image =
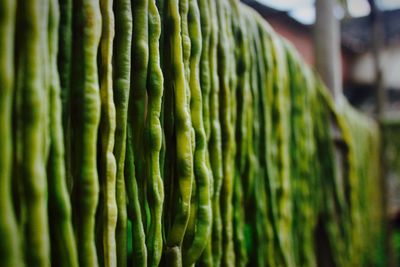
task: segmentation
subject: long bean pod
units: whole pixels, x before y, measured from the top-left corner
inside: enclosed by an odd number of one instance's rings
[[[209,144],[208,143],[211,166],[213,177],[213,189],[212,204],[213,218],[212,235],[211,240],[213,265],[218,266],[220,265],[222,254],[222,225],[220,205],[220,198],[223,175],[222,168],[222,161],[221,126],[219,118],[219,83],[217,54],[218,36],[219,29],[217,17],[216,3],[212,0],[209,0],[209,6],[212,23],[212,32],[210,38],[210,72],[211,80],[210,103],[210,128],[211,130]]]
[[[71,107],[71,84],[72,62],[72,39],[73,13],[72,0],[59,0],[60,20],[58,29],[59,35],[57,62],[61,89],[62,113],[62,120],[64,133],[65,155],[66,177],[67,181],[68,191],[71,192],[72,187],[71,158],[71,113],[70,115]]]
[[[16,5],[16,1],[9,1],[5,0],[0,3],[2,7],[0,11],[0,82],[2,85],[0,92],[0,125],[2,125],[0,132],[0,147],[2,148],[0,152],[0,209],[3,213],[0,217],[0,235],[3,239],[0,248],[0,266],[22,266],[22,261],[20,237],[15,212],[13,207],[12,184],[12,174],[13,144],[16,140],[12,138],[12,113],[14,86],[16,77],[14,71],[14,39],[9,37],[15,34]]]
[[[234,144],[235,158],[234,179],[233,204],[234,206],[233,215],[235,250],[235,264],[238,266],[242,266],[247,259],[245,243],[246,239],[245,231],[246,227],[245,214],[245,210],[243,198],[243,189],[240,163],[240,154],[242,150],[240,145],[241,143],[241,134],[239,125],[242,120],[242,110],[244,105],[242,96],[247,73],[248,64],[246,60],[248,58],[247,53],[248,52],[245,48],[245,42],[243,29],[246,29],[243,25],[244,16],[241,15],[236,8],[233,11],[232,24],[231,28],[234,33],[234,39],[236,46],[232,56],[234,56],[236,62],[234,72],[235,80],[232,86],[232,102],[231,106],[232,112],[232,122],[235,127],[236,134],[235,137],[236,141]],[[239,101],[235,100],[237,99],[242,99]],[[254,251],[252,248],[250,251]]]
[[[135,166],[134,162],[133,141],[133,135],[132,133],[133,129],[132,125],[128,120],[127,127],[127,141],[126,148],[125,171],[125,177],[126,189],[128,201],[127,213],[132,225],[132,233],[131,231],[132,239],[132,265],[139,266],[147,266],[147,252],[145,240],[145,231],[143,223],[142,218],[138,186],[136,179]]]
[[[211,78],[210,73],[210,63],[209,59],[210,55],[209,50],[210,44],[211,28],[212,28],[210,15],[211,13],[208,0],[200,0],[198,1],[200,16],[201,30],[202,42],[202,46],[200,62],[200,85],[202,96],[202,100],[203,108],[202,106],[203,114],[204,128],[207,140],[208,142],[210,135],[210,119],[209,121],[210,113],[210,103],[209,105],[210,97]]]
[[[132,13],[130,0],[114,0],[115,26],[115,33],[113,55],[113,77],[114,101],[116,113],[115,143],[114,148],[114,153],[117,167],[116,174],[116,200],[118,212],[116,230],[116,234],[117,266],[122,267],[127,266],[127,207],[126,188],[124,172],[125,164],[128,108],[131,76],[131,52],[132,30]]]
[[[161,31],[161,25],[160,16],[156,5],[155,0],[149,0],[149,62],[147,83],[148,95],[147,135],[149,147],[148,156],[148,195],[149,207],[151,216],[149,229],[146,242],[148,253],[148,266],[158,266],[161,258],[163,245],[162,234],[162,217],[164,194],[163,182],[161,177],[160,160],[160,154],[162,143],[162,132],[160,118],[162,97],[163,95],[163,77],[160,64],[159,42]]]
[[[203,119],[203,113],[202,94],[200,86],[200,81],[199,64],[202,48],[202,40],[200,19],[199,12],[199,7],[196,1],[189,0],[189,33],[191,40],[190,78],[191,102],[191,114],[192,122],[195,133],[194,168],[194,173],[196,184],[196,190],[197,214],[194,237],[189,247],[183,254],[183,264],[188,267],[197,261],[205,247],[211,231],[211,209],[210,186],[210,172],[208,168],[206,160],[207,150],[207,140],[204,128]]]
[[[264,240],[264,244],[261,249],[263,249],[259,252],[264,254],[259,258],[267,265],[272,267],[274,264],[273,258],[268,255],[273,255],[273,242],[271,220],[269,216],[270,208],[269,193],[267,185],[268,183],[268,179],[266,155],[267,147],[266,143],[267,131],[268,110],[265,103],[267,103],[266,96],[266,91],[264,88],[269,86],[270,82],[269,76],[267,74],[268,67],[266,63],[265,57],[269,58],[268,50],[268,46],[263,47],[263,24],[262,26],[258,20],[255,21],[254,38],[256,55],[261,55],[261,60],[257,61],[258,78],[259,86],[258,90],[259,98],[260,129],[260,144],[258,149],[260,166],[260,175],[257,180],[256,189],[258,192],[258,198],[262,200],[257,202],[258,208],[257,220],[268,222],[263,224],[259,223],[257,225],[259,234],[260,232],[259,240]]]
[[[289,95],[286,64],[284,63],[286,59],[283,47],[280,40],[274,34],[272,37],[272,46],[274,65],[274,77],[273,92],[275,96],[272,108],[272,113],[275,117],[273,123],[275,124],[276,130],[272,132],[272,139],[276,144],[275,156],[277,171],[275,192],[276,204],[278,208],[276,216],[277,220],[278,247],[282,253],[282,259],[285,264],[293,266],[293,258],[291,244],[291,239],[289,231],[291,223],[291,216],[290,212],[291,208],[289,199],[290,195],[290,185],[289,180],[290,172],[288,152],[289,126],[288,120],[290,109]]]
[[[188,17],[189,9],[189,1],[191,0],[179,0],[179,8],[180,22],[182,49],[182,63],[183,61],[185,79],[187,92],[187,102],[189,106],[190,100],[190,92],[189,88],[190,72],[190,61],[191,45],[189,33]]]
[[[202,48],[200,62],[200,87],[202,95],[202,105],[204,129],[206,137],[206,162],[209,173],[209,190],[210,198],[212,198],[213,192],[213,180],[208,145],[211,135],[210,112],[210,96],[211,84],[210,61],[210,45],[212,26],[210,17],[211,13],[208,0],[199,0],[198,4],[199,6],[202,41]],[[211,236],[212,232],[211,230],[207,238],[207,243],[202,254],[200,261],[204,266],[212,266],[212,259]],[[211,208],[211,228],[212,230],[212,206]]]
[[[116,161],[113,153],[114,145],[116,119],[115,108],[113,97],[112,64],[113,41],[115,33],[114,28],[113,0],[100,0],[100,7],[102,18],[102,32],[100,42],[100,73],[101,77],[100,84],[101,108],[101,115],[99,129],[99,134],[101,147],[100,168],[100,180],[102,185],[103,205],[101,225],[102,235],[102,249],[105,266],[116,266],[117,261],[116,248],[115,232],[117,221],[116,186]]]
[[[167,236],[167,245],[169,248],[168,252],[171,252],[171,260],[177,259],[181,261],[181,256],[173,256],[177,253],[181,254],[180,247],[182,243],[188,222],[190,211],[190,203],[192,187],[193,173],[192,133],[192,127],[191,123],[187,93],[188,89],[185,80],[185,75],[182,57],[183,57],[182,44],[180,33],[181,24],[179,12],[179,4],[177,0],[168,1],[168,10],[172,25],[170,41],[172,55],[171,64],[173,68],[174,90],[176,149],[176,175],[179,186],[178,193],[180,197],[176,215],[174,219],[170,230]],[[181,265],[181,262],[172,262],[175,265]],[[173,248],[178,246],[178,250]]]
[[[148,10],[149,0],[132,1],[133,30],[132,31],[132,59],[131,82],[131,88],[129,100],[127,136],[127,154],[125,171],[128,197],[128,212],[132,225],[132,237],[133,245],[132,264],[140,266],[147,266],[148,258],[148,254],[146,246],[146,239],[145,234],[147,230],[147,210],[148,208],[146,192],[145,166],[144,162],[145,152],[143,149],[144,145],[145,109],[146,95],[146,89],[148,73],[149,54],[148,37]]]
[[[146,231],[148,226],[147,217],[148,208],[146,190],[147,185],[145,169],[145,163],[144,159],[147,152],[144,148],[145,139],[144,138],[145,119],[146,115],[145,112],[147,104],[146,97],[147,76],[149,59],[148,30],[149,0],[140,0],[136,1],[132,1],[133,25],[132,38],[132,60],[131,83],[131,89],[129,101],[130,110],[128,120],[131,121],[133,129],[132,134],[134,139],[133,146],[135,164],[136,178],[138,186],[140,203],[142,211],[141,213],[144,226]]]
[[[229,68],[227,63],[229,56],[229,50],[227,33],[228,3],[224,1],[217,1],[218,19],[220,29],[219,33],[218,52],[218,71],[220,79],[220,116],[222,133],[222,155],[223,177],[221,193],[221,209],[225,211],[222,215],[223,227],[223,243],[222,266],[234,266],[235,258],[233,243],[232,208],[233,178],[233,161],[232,144],[234,139],[233,130],[231,123],[231,109],[229,79]]]
[[[23,3],[18,1],[18,9],[20,21],[19,26],[20,44],[18,48],[18,61],[16,89],[20,94],[20,113],[21,117],[20,126],[20,153],[21,183],[25,210],[27,219],[23,226],[25,237],[25,257],[28,265],[45,266],[50,266],[50,254],[46,195],[47,185],[45,167],[45,146],[46,142],[45,137],[46,132],[44,128],[46,119],[45,108],[42,104],[43,100],[47,101],[47,93],[45,71],[48,63],[44,56],[44,44],[47,40],[48,1],[32,1]]]
[[[79,259],[79,264],[83,266],[97,266],[98,264],[95,243],[95,217],[98,200],[99,186],[97,168],[97,139],[98,127],[100,120],[100,96],[98,79],[97,58],[97,54],[101,33],[101,16],[99,3],[91,0],[74,1],[74,27],[73,76],[72,107],[75,111],[72,115],[71,121],[73,130],[71,144],[73,145],[71,153],[75,156],[72,163],[72,169],[74,178],[73,193],[75,203],[73,207],[76,236]]]
[[[57,65],[58,31],[59,19],[60,16],[58,2],[54,0],[51,0],[49,12],[49,44],[50,66],[50,74],[51,78],[50,83],[49,109],[51,110],[50,115],[50,151],[47,169],[48,177],[48,183],[49,201],[48,206],[51,241],[51,261],[53,265],[62,266],[78,266],[78,261],[76,245],[72,225],[72,216],[71,205],[67,187],[65,159],[64,141],[62,117],[62,104],[60,96],[61,91]]]

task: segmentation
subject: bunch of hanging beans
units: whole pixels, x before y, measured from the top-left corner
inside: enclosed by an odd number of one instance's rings
[[[0,267],[36,266],[287,266],[321,266],[327,262],[337,266],[369,266],[379,234],[381,213],[378,177],[379,132],[375,123],[351,108],[344,99],[333,102],[323,84],[288,42],[277,35],[257,13],[235,0],[0,0]],[[340,148],[341,169],[334,154]]]

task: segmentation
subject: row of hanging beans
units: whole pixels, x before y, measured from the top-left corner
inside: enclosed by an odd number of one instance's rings
[[[375,123],[355,110],[343,99],[333,102],[322,82],[288,42],[276,34],[256,12],[236,0],[1,0],[0,5],[0,227],[0,267],[46,266],[317,266],[329,262],[337,266],[369,266],[374,260],[372,252],[380,234],[379,159],[379,133]],[[338,144],[333,131],[341,132],[340,150],[343,160],[343,175],[338,175],[335,154]]]

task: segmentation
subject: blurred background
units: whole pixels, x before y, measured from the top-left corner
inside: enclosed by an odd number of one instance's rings
[[[267,20],[274,30],[287,39],[295,46],[305,61],[321,74],[322,78],[330,89],[335,99],[339,99],[344,95],[353,106],[375,118],[380,124],[382,132],[382,184],[376,186],[381,186],[384,197],[384,209],[386,215],[382,240],[382,244],[377,244],[377,265],[386,266],[400,266],[400,0],[241,0],[255,9]]]

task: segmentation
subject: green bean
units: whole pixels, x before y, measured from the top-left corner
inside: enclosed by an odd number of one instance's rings
[[[155,0],[149,0],[149,62],[147,83],[148,85],[148,104],[147,129],[149,149],[148,156],[148,173],[149,177],[148,192],[148,198],[151,217],[149,229],[146,242],[148,253],[148,266],[158,266],[161,258],[163,242],[162,237],[162,218],[164,195],[164,191],[160,168],[160,154],[162,143],[162,132],[160,118],[162,95],[163,97],[163,77],[160,64],[159,47],[159,41],[161,30],[161,23]]]
[[[147,266],[148,256],[145,240],[145,233],[147,230],[147,220],[146,211],[148,207],[146,196],[146,185],[144,160],[145,152],[143,148],[144,138],[146,85],[147,83],[149,55],[148,38],[148,4],[148,0],[132,1],[133,29],[132,34],[132,61],[131,84],[131,91],[129,100],[128,121],[128,133],[127,140],[133,139],[131,148],[129,141],[127,145],[126,173],[128,171],[126,179],[128,196],[128,215],[132,223],[132,233],[133,247],[132,264],[140,266]]]
[[[22,64],[24,55],[23,53],[24,49],[24,42],[19,41],[24,39],[24,32],[15,30],[15,68],[14,99],[14,106],[12,111],[15,118],[13,121],[13,151],[14,151],[13,155],[12,178],[12,185],[16,217],[17,220],[19,233],[21,237],[21,244],[24,249],[24,244],[22,241],[23,236],[25,236],[25,226],[27,221],[26,202],[23,184],[22,168],[23,164],[23,125],[22,121],[23,113],[22,105],[23,99],[23,93],[21,84],[25,70],[25,64]],[[16,20],[16,25],[15,29],[18,29],[24,26],[23,13],[21,10],[21,5],[17,5]]]
[[[253,35],[251,29],[251,23],[247,17],[245,17],[242,22],[242,26],[246,31],[246,39],[243,46],[246,47],[247,66],[243,89],[243,97],[245,100],[242,112],[244,113],[241,123],[242,143],[242,157],[243,169],[241,170],[242,176],[243,202],[248,206],[254,207],[254,210],[245,210],[246,224],[252,227],[250,240],[258,241],[257,213],[258,209],[257,202],[257,192],[255,186],[255,179],[258,175],[258,164],[255,153],[254,148],[258,143],[258,137],[256,133],[254,125],[258,122],[252,118],[257,118],[257,103],[254,96],[255,79],[254,74],[255,67],[253,46]],[[255,263],[259,264],[258,257],[260,256],[257,252],[261,250],[262,245],[258,243],[257,247],[254,247],[250,250],[254,252],[252,260],[257,259]],[[245,260],[239,257],[237,263],[239,264]],[[239,256],[244,253],[239,250]]]
[[[244,187],[249,189],[245,191],[245,202],[250,202],[254,201],[255,187],[254,188],[255,180],[259,174],[257,174],[258,170],[258,166],[255,166],[258,164],[257,159],[259,156],[257,152],[259,147],[259,130],[260,126],[258,120],[253,120],[252,118],[260,118],[258,104],[257,100],[259,99],[257,87],[258,87],[257,80],[257,63],[254,44],[254,31],[252,31],[252,20],[249,20],[246,16],[245,23],[246,27],[249,31],[248,37],[249,65],[249,81],[248,104],[251,108],[248,113],[247,124],[247,135],[246,139],[247,143],[247,159],[249,167],[247,171],[247,175],[246,183]]]
[[[59,45],[57,62],[59,73],[61,91],[62,111],[62,119],[64,135],[66,177],[68,190],[70,193],[72,186],[71,161],[71,131],[70,110],[71,78],[72,54],[72,0],[59,0],[60,20],[58,29],[59,39]]]
[[[194,169],[196,183],[197,219],[195,229],[194,238],[188,249],[183,251],[183,264],[188,267],[197,261],[205,247],[211,231],[211,210],[210,187],[210,179],[209,174],[210,172],[206,163],[207,141],[203,123],[203,115],[202,94],[200,86],[199,65],[202,47],[202,38],[199,12],[199,8],[196,1],[190,0],[188,5],[190,5],[188,18],[189,22],[189,33],[191,40],[190,78],[191,102],[191,114],[192,122],[195,134]]]
[[[191,87],[192,77],[191,73],[192,67],[192,58],[197,55],[192,55],[192,52],[199,52],[198,49],[192,47],[193,36],[190,32],[192,26],[194,22],[193,17],[193,10],[191,0],[181,0],[180,4],[182,45],[183,53],[183,59],[188,102],[192,121],[191,138],[191,144],[193,155],[193,162],[194,178],[196,178],[195,174],[196,168],[195,154],[196,146],[196,133],[194,125],[191,102],[192,85]],[[189,218],[182,246],[185,249],[191,245],[195,234],[197,218],[197,209],[198,205],[197,201],[197,190],[196,179],[192,179],[192,192],[190,202],[190,211]],[[185,251],[183,251],[181,256],[185,257]]]
[[[173,80],[175,90],[174,98],[176,146],[176,176],[179,186],[180,201],[178,205],[177,211],[170,230],[167,236],[167,253],[176,253],[181,254],[180,249],[184,236],[190,213],[190,203],[192,187],[193,173],[192,133],[192,128],[191,124],[187,92],[183,62],[182,57],[182,42],[180,34],[180,26],[179,6],[177,0],[172,1],[168,1],[168,15],[171,20],[171,34],[170,38],[171,52],[173,56],[171,64],[173,69]],[[172,262],[170,263],[176,265],[181,265],[181,262]],[[175,256],[171,257],[167,255],[168,259],[173,260]]]
[[[179,10],[181,31],[182,53],[182,58],[184,70],[184,78],[186,94],[186,99],[187,107],[190,112],[190,100],[191,96],[190,83],[190,75],[191,41],[189,33],[189,24],[188,20],[189,8],[189,0],[179,0]],[[187,238],[194,232],[189,228],[194,228],[194,223],[196,211],[194,210],[191,214],[189,211],[189,217],[185,232],[187,232]],[[191,140],[191,149],[193,153],[195,149],[195,133],[192,125],[190,128]],[[196,203],[193,201],[196,196],[195,195],[195,191],[192,189],[193,194],[191,194],[191,200],[190,202],[191,206],[189,209],[193,206],[193,210],[196,209]],[[192,179],[192,188],[195,186],[195,179]],[[194,175],[192,172],[192,176]]]
[[[116,231],[117,266],[122,267],[127,266],[127,206],[125,179],[124,173],[126,150],[127,116],[128,109],[131,66],[132,17],[131,0],[114,0],[115,24],[115,32],[113,56],[114,56],[113,62],[114,78],[113,76],[114,99],[116,114],[115,144],[114,151],[117,166],[116,183],[116,197],[118,212]]]
[[[236,34],[238,30],[239,18],[241,19],[241,15],[239,11],[239,2],[235,0],[229,0],[228,2],[231,8],[227,20],[227,31],[229,46],[229,67],[229,78],[230,96],[231,122],[233,126],[233,134],[235,134],[235,128],[237,116],[236,109],[237,105],[236,94],[238,79],[236,72],[237,70],[237,65],[238,51],[236,43]],[[232,142],[232,155],[236,154],[237,147],[235,142]]]
[[[210,53],[209,57],[210,63],[211,88],[210,93],[210,129],[209,152],[212,172],[214,181],[213,184],[212,209],[213,213],[212,218],[213,218],[212,235],[211,240],[213,265],[218,266],[220,265],[222,254],[222,224],[220,206],[220,198],[223,175],[222,168],[222,157],[221,150],[222,152],[221,137],[221,125],[219,119],[219,84],[217,56],[218,33],[219,29],[218,25],[215,1],[209,0],[210,15],[212,28],[210,39]]]
[[[267,214],[270,224],[266,224],[266,232],[268,236],[269,243],[268,244],[268,252],[272,255],[278,255],[274,258],[270,257],[268,259],[271,266],[277,265],[281,258],[280,250],[276,251],[276,241],[277,237],[276,222],[276,208],[275,193],[274,189],[275,185],[275,180],[273,179],[276,175],[276,171],[275,166],[272,161],[272,154],[276,151],[271,140],[272,120],[272,113],[270,104],[273,98],[272,90],[273,82],[273,72],[274,66],[272,61],[273,57],[270,39],[270,32],[265,30],[265,26],[263,22],[259,22],[259,29],[261,45],[262,56],[265,67],[265,76],[262,81],[265,89],[261,91],[263,104],[262,104],[264,116],[264,126],[262,131],[264,136],[262,146],[264,147],[262,155],[263,155],[265,166],[268,166],[265,171],[266,178],[264,182],[267,201]]]
[[[0,125],[2,125],[0,132],[0,144],[1,148],[0,155],[0,209],[2,213],[0,217],[0,235],[2,239],[0,247],[0,266],[22,266],[22,260],[20,239],[16,217],[14,212],[12,194],[12,161],[13,157],[12,118],[12,108],[15,79],[14,74],[14,38],[9,37],[15,35],[16,2],[4,0],[0,3],[2,7],[0,12],[0,82],[2,85],[0,92]]]
[[[311,163],[312,137],[310,130],[312,126],[308,117],[309,113],[308,96],[308,90],[301,90],[305,84],[308,89],[310,85],[305,76],[305,72],[298,63],[298,59],[289,45],[287,49],[289,73],[292,78],[290,83],[292,107],[291,112],[291,124],[298,130],[292,131],[291,140],[291,154],[292,174],[293,180],[292,184],[293,206],[293,241],[295,249],[295,265],[316,265],[315,260],[310,253],[313,251],[312,244],[312,234],[315,224],[316,218],[313,218],[313,208],[310,202],[309,190],[311,181],[309,173]]]
[[[238,12],[236,3],[234,5],[233,16],[231,19],[231,27],[230,31],[234,31],[237,35],[230,37],[237,45],[232,52],[232,56],[235,59],[236,63],[234,67],[232,76],[236,76],[232,82],[232,102],[231,106],[232,114],[232,124],[235,125],[237,133],[236,142],[240,144],[240,130],[237,123],[237,116],[241,117],[241,111],[238,110],[239,107],[242,108],[241,100],[236,103],[235,99],[242,94],[243,86],[247,70],[245,65],[246,53],[247,52],[244,48],[244,42],[242,30],[243,16]],[[245,210],[243,199],[243,191],[240,171],[241,171],[237,164],[235,164],[234,173],[233,204],[234,206],[233,213],[234,233],[235,265],[242,266],[246,264],[247,260],[247,253],[245,245]],[[240,145],[237,149],[235,142],[233,146],[234,151],[240,150]],[[238,163],[240,159],[240,155],[236,154],[235,159]]]
[[[252,137],[248,138],[253,141],[250,145],[251,164],[254,168],[250,184],[253,189],[253,196],[251,202],[256,208],[254,218],[255,216],[255,227],[257,235],[257,239],[258,245],[256,249],[257,253],[256,261],[258,266],[267,266],[266,243],[262,240],[267,240],[265,233],[265,219],[264,214],[265,196],[260,189],[263,182],[258,180],[262,174],[262,167],[260,159],[262,151],[260,151],[261,143],[261,123],[262,113],[260,100],[259,89],[261,82],[259,78],[259,61],[256,56],[263,52],[257,50],[256,45],[257,42],[256,37],[258,30],[254,20],[248,20],[248,27],[251,31],[250,49],[251,53],[251,94],[253,110],[253,115],[250,117],[260,118],[260,120],[253,120],[250,126],[252,129]],[[259,201],[260,199],[264,199],[264,201]]]
[[[22,43],[20,45],[18,55],[18,74],[19,78],[16,84],[17,90],[21,95],[21,140],[21,156],[20,160],[22,191],[24,195],[23,200],[26,207],[26,221],[24,226],[25,242],[26,251],[25,249],[26,262],[30,265],[35,265],[46,266],[50,264],[49,257],[49,242],[46,197],[46,187],[45,158],[44,151],[46,143],[44,139],[45,132],[44,128],[46,119],[45,108],[42,104],[43,99],[47,100],[47,91],[45,88],[45,68],[44,63],[46,64],[43,53],[45,40],[47,41],[47,25],[48,3],[45,1],[35,1],[19,5],[18,6],[19,17],[22,19],[19,32]]]
[[[162,104],[161,124],[164,131],[160,166],[162,169],[162,177],[164,185],[165,200],[164,205],[163,227],[164,247],[165,249],[166,245],[167,234],[171,227],[174,216],[174,210],[177,196],[174,192],[177,186],[177,182],[175,174],[176,160],[176,141],[174,129],[175,128],[174,105],[174,75],[171,67],[173,55],[171,51],[173,43],[169,40],[172,36],[174,18],[170,15],[168,2],[164,1],[163,24],[164,34],[161,36],[165,39],[159,41],[163,41],[163,63],[164,89]],[[165,252],[163,256],[167,256]]]
[[[51,0],[50,3],[49,28],[49,36],[50,74],[51,76],[49,105],[50,109],[50,151],[48,165],[48,173],[49,201],[48,205],[49,209],[49,219],[51,239],[51,260],[53,265],[60,266],[78,266],[78,259],[71,219],[71,206],[66,181],[65,165],[64,160],[65,156],[64,151],[64,142],[62,124],[62,105],[60,97],[60,84],[57,67],[57,62],[58,28],[60,15],[57,1]]]
[[[285,56],[281,41],[277,36],[273,36],[272,43],[275,65],[273,92],[277,95],[272,107],[272,112],[276,114],[277,117],[275,123],[276,130],[272,133],[273,139],[277,144],[276,151],[276,164],[278,173],[275,190],[280,193],[276,195],[277,207],[279,208],[277,212],[278,240],[280,248],[282,252],[284,265],[285,264],[292,266],[293,264],[293,259],[290,234],[291,224],[291,218],[290,213],[291,207],[289,199],[290,189],[289,176],[290,178],[290,166],[288,148],[288,134],[290,131],[288,120],[290,110],[289,93],[287,79],[286,59]]]
[[[234,207],[233,212],[234,239],[235,243],[234,245],[235,253],[235,266],[244,266],[247,261],[246,249],[245,244],[245,237],[244,232],[245,226],[244,221],[243,194],[243,190],[241,184],[240,177],[236,171],[236,175],[234,178],[234,189],[232,202]]]
[[[132,266],[147,266],[147,251],[145,241],[145,233],[143,224],[142,219],[140,203],[139,198],[138,186],[136,180],[133,146],[133,135],[132,133],[133,129],[132,125],[130,121],[128,121],[127,126],[127,135],[125,167],[125,178],[126,188],[128,200],[128,216],[131,221],[132,225],[132,245],[133,249],[132,260]]]
[[[270,210],[270,201],[268,200],[269,188],[267,188],[267,181],[268,179],[266,155],[267,148],[266,145],[267,131],[266,126],[268,117],[266,113],[267,109],[266,105],[267,101],[266,96],[265,87],[269,87],[269,77],[266,73],[269,66],[266,65],[265,57],[269,58],[267,49],[269,48],[263,46],[263,36],[262,38],[264,28],[257,20],[255,23],[255,43],[256,55],[260,55],[261,59],[257,61],[258,65],[259,98],[260,130],[259,160],[260,164],[260,176],[257,180],[256,188],[258,197],[261,201],[256,201],[259,207],[258,212],[258,220],[264,223],[257,223],[258,232],[263,233],[259,236],[259,240],[263,240],[264,246],[262,246],[263,251],[261,252],[266,258],[262,264],[270,266],[274,265],[273,258],[268,255],[274,255],[271,219],[269,216]]]
[[[164,55],[165,49],[166,49],[165,36],[167,30],[165,18],[166,18],[165,10],[166,5],[164,0],[156,0],[156,3],[158,10],[160,18],[160,27],[161,29],[159,41],[160,66],[164,77],[166,77],[167,73],[166,66],[166,55]],[[160,171],[162,179],[165,179],[165,165],[166,157],[165,159],[166,151],[166,135],[164,125],[164,119],[166,100],[165,94],[164,93],[161,102],[160,121],[162,133],[162,142],[160,152]],[[164,92],[167,83],[164,78]],[[164,207],[166,207],[168,203],[164,202]],[[161,227],[164,228],[164,225]]]
[[[213,266],[212,251],[212,247],[211,232],[207,239],[207,242],[206,247],[205,247],[200,259],[196,262],[196,265],[201,266]]]
[[[18,10],[20,18],[19,27],[20,41],[18,55],[18,61],[16,91],[20,93],[20,113],[21,117],[19,143],[21,161],[19,164],[22,190],[26,216],[26,220],[22,226],[25,236],[25,257],[28,265],[41,266],[50,266],[50,257],[47,210],[46,195],[47,186],[45,168],[45,138],[44,121],[47,121],[43,101],[47,101],[47,91],[45,87],[45,68],[44,64],[48,64],[43,54],[44,43],[47,39],[47,31],[48,1],[33,1],[28,3],[18,3]]]
[[[234,190],[238,172],[235,164],[235,160],[237,148],[235,140],[235,132],[237,116],[237,102],[236,98],[238,79],[236,72],[237,70],[237,53],[235,35],[238,29],[238,18],[240,18],[240,14],[238,8],[239,3],[235,0],[228,0],[231,9],[228,14],[227,21],[227,35],[229,46],[229,52],[228,56],[229,68],[228,72],[229,78],[230,97],[227,103],[230,107],[230,122],[232,129],[232,134],[231,151],[232,159],[231,157],[232,179],[232,192],[231,196],[232,208],[232,225],[233,229],[232,240],[235,241],[234,214],[237,208],[243,217],[243,208],[240,202],[240,205],[234,207]],[[242,248],[237,255],[235,251],[235,261],[239,260],[245,264],[247,258],[244,241],[244,225],[240,226],[239,230],[241,234],[240,238],[242,244]],[[242,217],[242,223],[244,221]]]
[[[229,51],[227,35],[227,18],[228,14],[227,3],[224,1],[218,1],[217,4],[220,31],[219,31],[218,54],[218,72],[220,79],[220,85],[221,89],[220,94],[220,115],[222,134],[222,154],[223,178],[221,192],[221,209],[225,212],[222,214],[223,228],[223,242],[222,265],[225,266],[233,266],[235,262],[235,258],[233,242],[232,209],[233,175],[233,161],[232,144],[234,139],[233,130],[231,123],[230,97],[229,78],[229,70],[227,61],[229,56],[228,51]]]
[[[245,108],[247,105],[250,88],[250,64],[249,43],[249,39],[248,34],[246,28],[247,25],[243,22],[241,22],[241,32],[243,41],[242,48],[243,57],[242,62],[244,70],[242,81],[240,81],[240,87],[237,91],[237,98],[242,100],[237,106],[237,127],[236,132],[238,148],[237,149],[237,154],[239,157],[237,160],[237,166],[239,169],[240,176],[243,177],[245,174],[246,167],[245,167],[248,154],[247,139],[247,126],[246,119],[247,113],[245,112]],[[244,197],[246,200],[247,198],[245,195]]]
[[[202,48],[200,62],[200,79],[202,98],[203,107],[202,108],[203,112],[204,128],[207,140],[208,141],[210,137],[210,119],[209,121],[210,113],[210,107],[209,100],[211,80],[210,72],[209,59],[209,53],[211,30],[212,26],[211,23],[210,12],[208,0],[199,0],[198,2],[200,14],[201,29],[202,41]]]
[[[167,247],[165,253],[166,260],[169,264],[168,266],[182,267],[182,258],[181,249],[177,246],[173,246],[175,247]]]
[[[71,65],[72,57],[71,59],[72,47],[72,0],[59,0],[60,20],[58,29],[59,35],[59,45],[57,62],[59,71],[61,91],[61,97],[63,108],[62,110],[63,114],[63,127],[64,131],[67,131],[69,122],[69,104]]]
[[[196,229],[198,207],[197,198],[198,200],[197,192],[197,188],[195,179],[193,179],[192,182],[192,191],[190,203],[190,213],[188,222],[182,246],[183,251],[182,252],[182,256],[184,256],[187,249],[188,248],[190,247],[195,235]],[[193,149],[195,149],[195,145],[192,145]],[[195,163],[194,158],[193,161]]]
[[[212,25],[210,16],[211,12],[208,0],[199,0],[198,2],[200,14],[201,31],[202,39],[202,48],[200,62],[200,86],[202,97],[202,106],[204,129],[206,137],[206,147],[208,147],[211,133],[210,118],[210,92],[211,86],[210,59],[209,61],[210,53],[210,41]],[[200,260],[204,266],[212,266],[211,236],[212,222],[212,208],[211,210],[210,232],[206,238],[206,246]],[[206,149],[206,165],[208,169],[209,181],[209,192],[210,198],[212,198],[213,192],[213,179],[212,175],[209,151],[210,150]]]
[[[147,214],[148,210],[149,210],[147,201],[146,190],[147,185],[145,169],[145,163],[144,159],[147,152],[144,148],[145,138],[144,140],[145,117],[146,103],[146,88],[147,82],[149,57],[148,36],[148,16],[149,0],[138,0],[136,1],[132,1],[133,22],[132,41],[132,60],[131,83],[131,88],[129,104],[132,108],[130,110],[130,117],[128,118],[132,123],[133,130],[132,133],[134,140],[133,145],[136,173],[136,179],[138,184],[139,196],[142,212],[141,214],[146,233],[149,225]]]
[[[48,116],[50,108],[49,97],[50,99],[51,76],[49,50],[50,43],[49,36],[49,4],[50,0],[46,0],[41,7],[41,12],[46,13],[42,21],[41,26],[41,59],[43,80],[43,84],[45,92],[44,95],[45,99],[42,103],[45,115],[42,121],[44,125],[43,127],[44,131],[43,136],[43,158],[44,162],[48,161],[50,146],[50,116]]]
[[[73,75],[72,108],[74,111],[71,121],[73,130],[71,144],[73,144],[71,154],[75,155],[72,164],[74,179],[74,216],[79,257],[79,264],[83,266],[98,266],[95,242],[95,217],[98,200],[99,187],[97,169],[97,148],[96,150],[98,126],[100,119],[100,98],[97,67],[97,53],[101,32],[101,17],[99,4],[95,1],[85,0],[74,2],[74,34]]]
[[[115,232],[117,221],[116,186],[116,162],[113,154],[116,122],[115,121],[115,107],[113,99],[112,68],[112,61],[113,41],[115,33],[114,30],[114,15],[112,10],[113,0],[100,0],[100,8],[102,16],[102,32],[100,42],[100,73],[101,77],[100,84],[101,108],[101,114],[99,130],[100,134],[101,153],[100,160],[100,178],[102,185],[103,205],[101,226],[102,232],[102,248],[105,266],[116,266],[117,261],[116,248]]]
[[[190,95],[189,84],[188,86],[190,79],[190,59],[191,45],[189,33],[188,23],[189,1],[191,0],[179,0],[179,5],[180,25],[181,31],[182,53],[182,57],[184,69],[184,73],[187,92],[187,102],[189,106],[190,100]]]

